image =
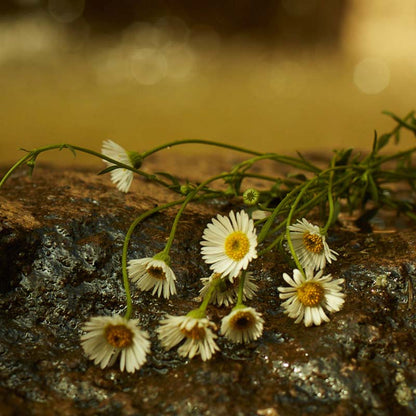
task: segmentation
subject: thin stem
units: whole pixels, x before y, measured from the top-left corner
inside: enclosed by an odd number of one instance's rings
[[[266,237],[272,224],[276,218],[279,213],[281,208],[294,193],[304,185],[302,184],[297,185],[292,191],[287,194],[284,198],[277,206],[272,213],[268,218],[264,224],[260,232],[257,237],[258,244],[259,243],[261,243]]]
[[[290,237],[290,233],[289,226],[291,223],[292,217],[299,202],[303,195],[316,178],[312,178],[308,183],[307,182],[297,196],[289,212],[286,222],[286,237],[290,251],[297,267],[300,272],[304,275],[306,275],[305,274],[294,249],[293,244]]]
[[[143,159],[153,154],[162,150],[171,148],[171,147],[180,145],[185,144],[202,144],[206,145],[219,147],[227,149],[254,155],[261,155],[262,153],[254,151],[237,146],[229,145],[224,143],[212,141],[203,140],[195,139],[184,139],[163,144],[152,149],[144,152],[140,154]]]
[[[74,149],[97,157],[103,159],[120,167],[129,170],[142,176],[149,180],[160,184],[166,187],[170,187],[170,185],[157,177],[156,175],[150,174],[123,163],[100,153],[92,150],[77,146],[64,144],[63,146],[70,149]]]
[[[64,144],[58,144],[56,145],[51,145],[35,149],[29,152],[30,153],[21,159],[14,165],[9,170],[3,178],[0,183],[0,188],[7,179],[16,168],[29,159],[34,159],[40,154],[47,151],[59,149],[59,150],[66,149],[71,150],[75,155],[75,150],[92,155],[99,158],[107,161],[121,168],[127,169],[144,177],[147,179],[160,184],[166,187],[170,187],[170,184],[165,182],[157,177],[156,175],[150,174],[111,158],[98,152],[85,148],[76,145]]]
[[[328,218],[326,224],[322,230],[322,232],[325,236],[333,221],[334,211],[334,205],[332,193],[333,178],[334,174],[334,170],[332,169],[331,170],[329,174],[328,189],[328,205],[329,209]],[[335,162],[335,158],[333,158],[331,162],[331,168],[335,167],[334,166]]]
[[[126,234],[124,241],[122,255],[122,270],[123,282],[126,295],[127,311],[126,309],[125,319],[130,319],[132,311],[132,302],[128,277],[127,268],[127,252],[129,243],[133,232],[138,224],[146,218],[152,215],[157,212],[161,211],[175,205],[177,205],[183,202],[182,200],[170,202],[165,204],[154,208],[147,211],[135,219],[130,226]]]
[[[200,312],[205,314],[207,308],[211,299],[212,295],[214,292],[216,288],[216,284],[214,283],[215,284],[211,284],[205,296],[204,297],[202,302],[198,309]]]
[[[3,177],[0,182],[0,189],[2,186],[16,169],[23,164],[29,160],[33,157],[32,153],[31,152],[29,153],[23,157],[12,166],[6,173]]]
[[[401,119],[393,113],[387,111],[383,111],[383,113],[393,118],[398,124],[398,125],[392,134],[396,131],[401,127],[404,127],[414,132],[416,132],[416,126],[411,125],[406,122],[407,120],[408,119],[413,116],[414,112],[415,111],[413,111],[407,115],[407,116],[402,119]]]
[[[185,144],[201,144],[219,147],[258,156],[262,159],[267,159],[282,163],[317,173],[321,170],[310,163],[300,158],[298,159],[291,157],[279,155],[275,153],[270,153],[266,154],[241,147],[213,141],[193,139],[184,139],[186,140],[173,141],[156,147],[148,151],[143,152],[140,155],[143,159],[159,151],[170,148],[174,146]]]
[[[173,223],[171,229],[169,237],[165,247],[163,251],[164,254],[168,254],[174,239],[179,220],[188,203],[198,194],[198,192],[208,184],[216,180],[229,176],[229,173],[224,173],[213,177],[203,182],[199,185],[191,192],[187,196],[185,200],[183,201],[182,205],[176,215]]]
[[[408,156],[412,154],[416,151],[416,147],[414,147],[407,150],[400,152],[398,152],[392,155],[381,157],[378,161],[373,163],[371,167],[373,168],[392,160],[398,159],[404,156]]]
[[[320,200],[327,192],[326,190],[320,192],[301,206],[296,212],[300,213],[301,212],[308,210],[309,207],[313,207],[317,205]],[[339,192],[341,195],[343,191],[349,187],[349,183],[348,181],[354,174],[353,172],[349,172],[349,173],[340,178],[334,182],[333,181],[332,188],[333,188],[343,182],[344,186]],[[284,214],[283,210],[285,206],[290,203],[290,194],[287,194],[286,196],[279,204],[275,209],[277,211],[275,216]],[[268,252],[280,241],[281,237],[278,237],[268,246],[259,252],[258,255],[261,256]],[[267,228],[267,234],[266,232],[265,237],[269,234],[274,234],[277,232],[287,224],[287,219],[278,225],[270,231]],[[333,170],[329,169],[322,172],[320,176],[328,172],[339,170],[339,167],[334,167]],[[291,192],[293,193],[297,188],[301,188],[305,184],[301,184]]]
[[[239,284],[238,292],[237,297],[237,301],[235,307],[237,307],[243,305],[244,286],[245,284],[246,275],[246,271],[243,271],[241,274]]]

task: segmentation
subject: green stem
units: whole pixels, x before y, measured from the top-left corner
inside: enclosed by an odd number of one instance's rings
[[[334,157],[331,162],[331,168],[332,168],[329,174],[328,189],[328,203],[329,209],[328,218],[326,224],[322,230],[321,231],[325,236],[329,228],[333,221],[334,211],[334,205],[332,193],[332,189],[334,172],[335,157]]]
[[[121,168],[127,169],[144,177],[165,187],[170,187],[170,184],[167,183],[160,179],[155,175],[144,172],[131,166],[118,161],[100,153],[89,149],[74,145],[66,144],[59,144],[55,145],[51,145],[43,147],[30,151],[28,155],[21,159],[14,165],[9,170],[3,178],[0,183],[0,188],[14,170],[27,160],[32,158],[34,159],[40,154],[47,151],[59,149],[59,150],[66,149],[71,150],[75,155],[75,150],[92,155],[99,158],[107,161]]]
[[[185,144],[201,144],[219,147],[244,153],[259,156],[258,160],[267,159],[300,168],[312,172],[319,173],[320,169],[303,159],[279,155],[275,153],[268,153],[266,154],[241,147],[213,141],[193,139],[184,139],[186,140],[173,141],[156,147],[148,151],[144,152],[140,155],[143,159],[155,153],[165,149],[168,149],[174,146]]]
[[[128,277],[127,266],[127,253],[128,247],[132,234],[134,230],[141,221],[157,212],[161,211],[175,205],[177,205],[183,202],[182,200],[170,202],[165,204],[154,208],[147,211],[135,219],[130,226],[126,234],[124,241],[122,255],[122,270],[123,282],[126,295],[127,311],[126,309],[125,319],[129,320],[132,312],[132,302],[129,283]]]
[[[216,286],[216,284],[211,284],[201,304],[198,309],[199,311],[205,315],[205,313],[211,299],[213,293],[214,293]]]
[[[229,173],[224,173],[213,177],[203,182],[199,185],[191,192],[187,196],[185,200],[183,201],[182,205],[176,215],[165,247],[163,251],[164,254],[168,255],[174,239],[179,221],[180,218],[187,205],[198,193],[198,192],[208,184],[216,180],[229,176]]]
[[[289,193],[285,197],[274,210],[274,216],[273,220],[278,215],[284,215],[284,209],[286,205],[290,204],[292,194],[298,189],[305,185],[302,183],[295,188]],[[319,201],[327,192],[326,190],[320,192],[301,206],[296,212],[303,212],[309,209],[309,207],[313,207],[317,205]],[[338,179],[332,183],[332,190],[336,186],[343,183],[345,187],[340,190],[341,194],[345,189],[349,187],[349,179],[354,176],[354,172],[349,172],[342,177]],[[261,242],[269,233],[274,234],[284,227],[288,223],[285,221],[282,222],[270,231],[269,229],[272,222],[269,216],[270,226],[269,223],[263,232],[263,228],[260,234],[264,233],[261,237]],[[267,253],[280,241],[280,236],[269,245],[258,253],[260,257],[261,256]],[[340,170],[340,166],[323,171],[319,176],[320,177],[329,172]],[[342,168],[344,169],[347,167],[343,166]]]
[[[286,237],[290,251],[297,267],[300,272],[305,275],[304,271],[300,263],[296,253],[293,247],[293,245],[290,237],[290,233],[289,226],[291,223],[293,215],[299,202],[306,191],[309,187],[316,179],[315,177],[308,182],[304,185],[302,189],[297,196],[289,212],[286,222]]]
[[[245,284],[246,275],[246,271],[243,271],[241,274],[239,284],[238,292],[237,297],[237,301],[235,307],[237,307],[243,305],[244,286]]]
[[[171,147],[180,145],[185,144],[202,144],[206,145],[219,147],[227,149],[254,155],[261,155],[261,153],[247,149],[237,146],[229,145],[224,143],[212,141],[203,140],[195,139],[185,139],[183,140],[175,141],[163,144],[152,149],[148,151],[141,153],[141,156],[143,159],[153,154],[162,150],[171,148]]]
[[[387,111],[383,111],[383,114],[385,114],[393,118],[398,124],[398,125],[392,134],[396,131],[401,127],[404,127],[414,132],[416,132],[416,126],[411,125],[406,122],[407,120],[408,119],[413,116],[414,112],[413,111],[407,115],[407,116],[402,119],[401,119],[393,113]]]
[[[15,170],[27,161],[31,159],[33,156],[33,154],[31,152],[29,153],[23,157],[12,166],[6,173],[3,177],[0,182],[0,188],[1,188],[3,184],[4,184],[14,171]]]
[[[277,206],[272,213],[268,218],[264,224],[260,232],[257,237],[258,244],[259,243],[261,243],[266,237],[272,224],[279,213],[281,208],[297,190],[303,186],[305,184],[299,184],[299,185],[295,187],[292,191],[289,192]]]
[[[413,154],[416,150],[416,146],[407,150],[400,152],[398,152],[392,155],[382,157],[376,162],[372,164],[371,168],[374,168],[379,166],[391,160],[399,159],[399,158]]]

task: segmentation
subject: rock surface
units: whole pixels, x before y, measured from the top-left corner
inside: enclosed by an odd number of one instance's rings
[[[85,357],[79,342],[83,322],[95,315],[107,315],[123,311],[125,303],[120,267],[123,240],[130,223],[145,210],[174,198],[174,194],[141,179],[135,179],[131,192],[126,195],[117,191],[107,177],[97,176],[94,169],[68,170],[45,166],[36,168],[32,179],[19,170],[0,190],[0,415],[9,415],[231,415],[407,415],[416,414],[416,375],[415,356],[416,328],[413,294],[416,272],[416,227],[403,221],[395,232],[360,233],[338,226],[331,233],[330,245],[341,255],[326,271],[345,279],[346,304],[341,311],[332,315],[329,323],[312,329],[296,324],[282,312],[277,287],[283,284],[282,273],[291,271],[286,258],[278,250],[255,261],[251,267],[259,287],[258,295],[250,304],[263,314],[266,322],[263,338],[244,346],[232,344],[222,337],[218,338],[219,352],[208,362],[180,358],[175,350],[163,351],[154,331],[165,313],[183,314],[198,306],[199,278],[208,276],[209,272],[200,255],[200,240],[204,228],[213,215],[240,208],[240,201],[190,205],[183,216],[171,253],[172,265],[178,280],[178,294],[169,300],[155,298],[132,287],[134,314],[151,336],[152,352],[146,364],[135,374],[121,373],[117,366],[102,370]],[[151,256],[163,248],[176,210],[172,209],[145,220],[132,236],[128,259]],[[196,174],[190,158],[170,166],[180,171],[200,175],[221,167],[219,162],[207,163]],[[218,324],[229,309],[209,306],[209,317]]]

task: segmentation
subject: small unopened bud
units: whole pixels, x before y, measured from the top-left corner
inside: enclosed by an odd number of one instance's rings
[[[190,185],[181,185],[180,188],[180,193],[183,195],[187,195],[190,191],[191,190],[189,186]]]
[[[260,194],[256,189],[250,188],[246,190],[243,195],[243,200],[246,205],[250,206],[254,205],[258,202]]]

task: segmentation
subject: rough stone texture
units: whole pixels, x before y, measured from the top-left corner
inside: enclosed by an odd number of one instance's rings
[[[131,193],[125,195],[117,191],[107,177],[96,176],[93,169],[70,170],[39,166],[31,179],[21,169],[0,191],[0,415],[217,415],[367,415],[416,414],[416,373],[414,347],[416,339],[413,294],[416,260],[416,228],[400,219],[378,217],[379,233],[361,233],[350,230],[346,222],[331,233],[330,244],[341,256],[326,270],[345,279],[346,304],[343,310],[331,316],[331,321],[319,327],[305,328],[284,315],[279,301],[277,287],[283,283],[282,272],[291,272],[287,257],[276,251],[252,264],[259,288],[258,297],[249,304],[263,313],[266,321],[263,338],[244,346],[235,345],[220,337],[218,341],[221,351],[210,361],[204,363],[198,358],[189,361],[178,356],[175,350],[163,351],[154,332],[164,313],[183,314],[198,306],[199,278],[210,274],[199,253],[199,242],[206,223],[217,213],[239,208],[239,201],[191,205],[183,218],[171,252],[172,266],[178,278],[178,294],[167,301],[133,289],[134,315],[151,334],[152,354],[141,370],[133,374],[121,373],[117,367],[101,370],[85,357],[79,343],[80,327],[91,316],[123,311],[125,301],[120,270],[121,252],[124,236],[132,220],[146,209],[172,199],[174,195],[144,180],[135,179]],[[148,218],[133,234],[128,258],[148,257],[163,248],[176,209]],[[176,163],[172,158],[166,170],[189,173],[197,177],[221,171],[221,161],[211,160],[195,171],[192,158]],[[228,309],[209,306],[209,315],[218,325]],[[156,158],[153,162],[157,168],[163,161]]]

